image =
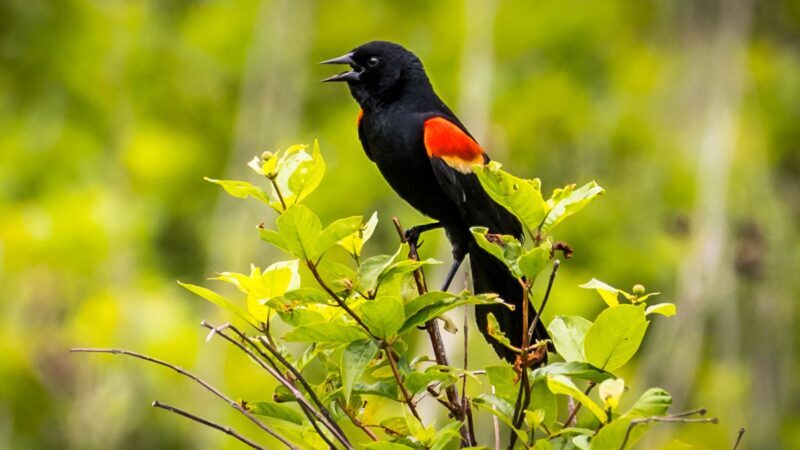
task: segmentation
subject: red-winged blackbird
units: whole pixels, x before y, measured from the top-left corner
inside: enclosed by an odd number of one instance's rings
[[[478,327],[500,356],[514,362],[516,355],[487,334],[487,313],[492,312],[513,344],[521,345],[523,329],[521,317],[522,287],[503,264],[476,244],[469,228],[475,226],[487,227],[491,232],[523,237],[522,225],[512,214],[492,200],[484,190],[472,170],[473,164],[486,164],[491,160],[455,115],[436,94],[419,58],[398,44],[381,41],[373,41],[358,47],[346,55],[322,63],[327,64],[348,64],[353,69],[323,80],[346,82],[352,95],[361,107],[358,118],[358,136],[366,153],[395,191],[412,206],[438,222],[410,228],[408,233],[409,240],[416,240],[423,231],[443,227],[452,246],[453,262],[442,288],[446,290],[466,255],[470,256],[474,290],[478,293],[498,293],[502,299],[517,306],[513,312],[500,305],[476,306],[476,318]],[[549,338],[545,326],[539,321],[533,338],[541,340]]]

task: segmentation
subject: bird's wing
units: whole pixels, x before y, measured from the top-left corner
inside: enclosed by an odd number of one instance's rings
[[[367,156],[370,160],[374,161],[366,139],[364,133],[362,125],[364,110],[360,108],[357,118],[357,122],[358,136],[364,150]]]
[[[463,218],[469,226],[485,226],[495,233],[510,234],[521,238],[522,232],[521,224],[512,214],[492,200],[484,190],[472,169],[474,164],[488,164],[489,158],[481,147],[459,122],[442,116],[434,116],[425,120],[423,137],[424,145],[438,183],[450,199],[457,204]]]

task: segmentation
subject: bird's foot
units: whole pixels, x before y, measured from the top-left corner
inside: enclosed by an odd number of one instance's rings
[[[416,248],[419,248],[421,244],[419,241],[419,239],[423,231],[422,226],[418,225],[417,226],[413,226],[405,230],[404,236],[409,245]]]

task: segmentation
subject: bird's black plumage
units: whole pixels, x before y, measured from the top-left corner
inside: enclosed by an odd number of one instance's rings
[[[514,216],[490,198],[471,169],[471,163],[487,163],[489,159],[466,128],[435,92],[421,62],[414,54],[397,44],[381,41],[373,41],[358,47],[346,55],[326,62],[350,65],[352,69],[323,81],[346,81],[351,93],[362,109],[358,124],[358,136],[367,155],[375,164],[393,189],[414,208],[441,223],[453,248],[454,265],[452,274],[466,254],[470,256],[474,290],[478,293],[497,292],[505,301],[516,305],[514,312],[498,305],[476,307],[476,320],[481,331],[500,356],[512,361],[517,356],[486,333],[487,313],[492,312],[513,344],[519,346],[522,341],[523,326],[521,318],[522,287],[503,264],[478,246],[470,232],[470,226],[485,226],[492,232],[523,237],[522,226]],[[540,340],[549,338],[545,326],[539,321],[533,338]]]

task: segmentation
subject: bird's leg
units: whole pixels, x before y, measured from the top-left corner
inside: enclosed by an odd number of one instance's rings
[[[404,236],[407,242],[413,247],[419,247],[418,242],[419,238],[421,234],[427,231],[444,227],[440,222],[435,222],[427,224],[413,226],[409,228],[405,231]]]
[[[466,255],[466,252],[454,249],[453,256],[453,262],[448,272],[444,282],[442,286],[441,291],[447,291],[452,281],[464,259]]]

